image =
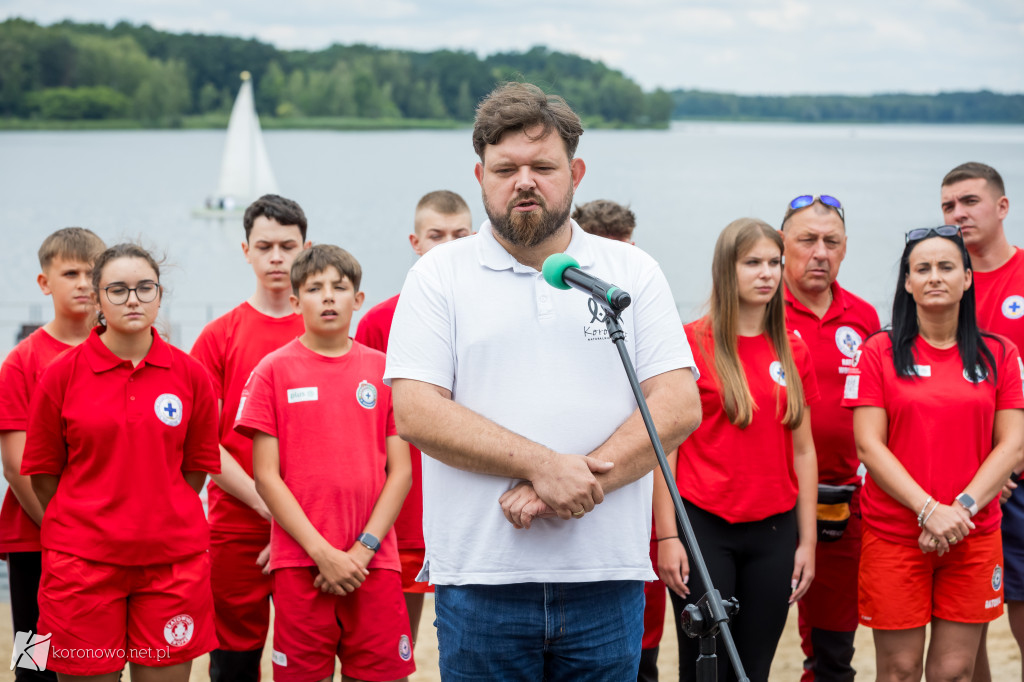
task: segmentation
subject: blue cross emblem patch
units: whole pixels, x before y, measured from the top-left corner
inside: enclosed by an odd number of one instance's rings
[[[182,401],[175,394],[166,393],[161,395],[156,399],[154,407],[156,415],[160,421],[169,426],[176,426],[180,424],[182,420]]]
[[[1006,298],[1001,305],[1001,311],[1004,316],[1009,319],[1019,319],[1024,317],[1024,296],[1017,295],[1013,295]]]
[[[786,386],[785,372],[782,367],[781,362],[777,361],[773,361],[769,367],[769,373],[774,382],[782,386]]]

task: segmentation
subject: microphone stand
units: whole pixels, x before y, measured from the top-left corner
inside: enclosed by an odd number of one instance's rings
[[[691,562],[708,591],[694,604],[687,605],[681,615],[684,630],[690,638],[700,638],[700,652],[696,662],[696,678],[698,682],[717,682],[716,636],[720,633],[728,656],[739,682],[749,682],[740,659],[728,623],[730,618],[738,612],[739,604],[735,597],[724,601],[719,591],[713,587],[712,581],[684,507],[633,366],[625,345],[625,333],[619,323],[618,313],[612,310],[608,304],[595,297],[604,309],[606,326],[611,339],[616,346],[660,465],[690,554]]]

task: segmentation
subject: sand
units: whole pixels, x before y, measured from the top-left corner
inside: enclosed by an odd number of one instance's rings
[[[1021,679],[1021,660],[1018,649],[1011,635],[1006,614],[991,624],[989,636],[989,654],[994,681],[1009,682]],[[433,599],[429,597],[425,603],[420,635],[415,652],[417,671],[410,678],[410,682],[438,682],[440,677],[437,671],[437,643],[435,631],[431,624],[434,618]],[[786,626],[772,667],[771,680],[799,681],[803,658],[796,626],[796,609],[793,608]],[[854,666],[861,680],[873,680],[875,673],[874,654],[870,629],[860,628],[857,633]],[[678,658],[671,613],[666,618],[666,634],[662,641],[659,663],[662,681],[668,682],[676,678]],[[0,661],[9,662],[13,638],[11,631],[9,605],[4,604],[0,606]],[[208,681],[208,659],[204,656],[194,662],[191,678],[192,682]],[[263,680],[272,680],[269,646],[263,657]],[[724,656],[724,649],[719,645],[719,655]]]

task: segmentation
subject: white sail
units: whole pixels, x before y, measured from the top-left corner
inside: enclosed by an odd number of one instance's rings
[[[217,193],[217,198],[226,208],[228,203],[243,207],[263,194],[278,192],[265,147],[259,120],[256,113],[251,79],[246,72],[230,116]]]

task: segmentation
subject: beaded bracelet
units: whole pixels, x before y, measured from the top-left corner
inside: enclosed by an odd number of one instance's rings
[[[929,496],[923,506],[921,510],[917,516],[917,519],[919,527],[923,526],[922,518],[928,506],[934,499],[930,496]]]

